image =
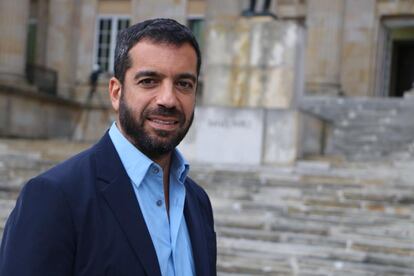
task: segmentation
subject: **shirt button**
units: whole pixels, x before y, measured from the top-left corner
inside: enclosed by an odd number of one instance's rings
[[[157,204],[158,207],[162,206],[162,200],[157,200],[156,204]]]
[[[158,174],[159,173],[159,169],[156,167],[155,166],[152,170],[152,171],[154,174]]]

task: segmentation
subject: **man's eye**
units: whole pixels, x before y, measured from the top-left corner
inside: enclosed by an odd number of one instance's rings
[[[177,84],[180,88],[185,89],[192,89],[194,86],[192,82],[188,81],[178,81]]]
[[[154,79],[146,78],[148,79],[143,79],[138,82],[139,85],[146,86],[153,86],[158,82]]]

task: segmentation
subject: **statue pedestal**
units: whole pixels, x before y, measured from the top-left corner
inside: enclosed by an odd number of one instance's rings
[[[277,108],[288,108],[294,105],[295,99],[302,93],[303,87],[303,56],[303,30],[297,23],[286,21],[276,21],[268,17],[240,18],[236,20],[215,19],[207,24],[207,42],[205,54],[205,80],[203,100],[203,105],[216,105],[232,107],[254,107]]]
[[[195,162],[221,164],[268,165],[275,164],[291,164],[307,153],[320,153],[321,127],[317,119],[311,118],[295,109],[296,100],[303,92],[303,28],[294,21],[276,21],[269,17],[255,17],[230,19],[226,18],[214,18],[207,22],[207,35],[204,59],[204,85],[202,102],[203,106],[197,108],[194,125],[180,147],[188,159]],[[303,137],[308,139],[305,144]]]

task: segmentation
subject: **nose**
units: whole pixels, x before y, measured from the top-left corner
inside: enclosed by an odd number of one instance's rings
[[[169,82],[165,82],[160,88],[157,95],[156,102],[159,105],[163,106],[167,108],[172,108],[177,106],[177,102],[178,102],[176,93],[174,87],[173,83]]]

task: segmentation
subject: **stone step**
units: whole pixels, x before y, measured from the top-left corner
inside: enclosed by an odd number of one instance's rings
[[[392,253],[392,254],[404,256],[412,256],[414,253],[414,244],[410,243],[410,238],[403,239],[402,237],[395,238],[383,235],[369,235],[350,233],[346,233],[344,229],[336,229],[335,231],[331,231],[329,235],[307,234],[290,232],[290,231],[261,230],[253,229],[244,229],[232,227],[217,227],[217,232],[220,237],[253,240],[288,243],[302,245],[315,245],[322,246],[325,248],[335,248],[368,252],[374,252],[388,254]]]
[[[405,275],[404,273],[411,273],[414,268],[412,261],[412,257],[398,256],[374,252],[362,252],[352,249],[327,248],[319,245],[300,245],[289,243],[277,243],[252,240],[228,238],[219,238],[218,243],[219,252],[227,257],[231,256],[232,265],[227,262],[224,266],[228,268],[232,266],[233,271],[244,270],[244,266],[250,267],[259,260],[270,260],[270,263],[275,263],[277,267],[281,267],[280,262],[286,264],[283,266],[286,270],[287,264],[291,263],[291,270],[302,271],[306,272],[307,268],[311,268],[309,272],[314,273],[317,271],[321,274],[323,270],[333,273],[336,271],[340,273],[346,267],[348,271],[349,275],[356,275],[353,270],[362,272],[369,271],[383,272],[387,271]],[[245,257],[242,263],[236,263],[237,257]],[[307,263],[307,266],[301,267],[302,262]],[[323,263],[327,267],[322,267]],[[386,275],[395,275],[393,274],[383,274]],[[312,267],[312,260],[314,264]]]
[[[0,233],[2,233],[5,225],[6,221],[15,205],[15,200],[11,199],[6,199],[0,198]]]
[[[387,158],[394,158],[400,156],[404,158],[414,158],[414,120],[414,101],[405,99],[352,98],[338,98],[322,99],[318,97],[309,97],[302,100],[299,105],[302,109],[315,115],[326,121],[332,130],[332,134],[328,139],[328,143],[327,154],[340,154],[351,160],[375,160]],[[407,147],[413,148],[407,153]],[[405,152],[405,156],[400,155]]]
[[[217,166],[201,164],[193,164],[190,171],[192,178],[205,188],[209,194],[213,204],[218,242],[218,275],[413,275],[414,241],[414,162],[363,162],[325,161],[321,160],[300,161],[295,166],[281,167],[231,166]],[[0,139],[0,232],[22,186],[29,178],[59,161],[79,146],[70,145],[67,141],[36,142],[30,147],[31,142],[23,141],[2,143]]]

